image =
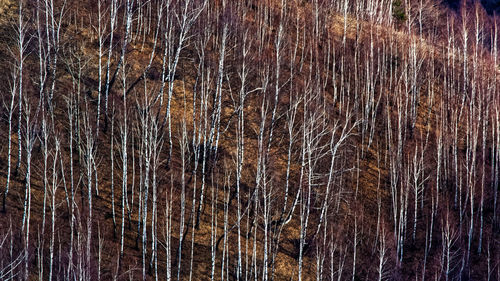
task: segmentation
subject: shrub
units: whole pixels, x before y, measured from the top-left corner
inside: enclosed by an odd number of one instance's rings
[[[392,15],[397,21],[402,22],[406,20],[406,16],[405,9],[401,1],[402,0],[394,0],[392,4]]]

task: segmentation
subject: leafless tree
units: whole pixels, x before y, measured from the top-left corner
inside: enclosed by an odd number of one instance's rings
[[[2,210],[5,214],[6,210],[6,200],[9,190],[10,185],[11,169],[11,164],[12,136],[13,132],[12,131],[13,118],[14,112],[15,98],[17,91],[17,75],[16,71],[13,71],[12,76],[12,82],[10,100],[10,104],[8,108],[7,107],[8,113],[8,121],[9,125],[8,138],[7,166],[7,176],[5,189],[3,193],[2,204]]]
[[[25,136],[26,162],[25,190],[25,194],[23,212],[22,223],[22,227],[24,247],[24,278],[28,279],[30,270],[29,266],[30,254],[29,256],[30,240],[30,229],[31,207],[31,197],[32,193],[31,188],[31,164],[33,147],[36,139],[34,132],[33,133],[35,124],[32,118],[31,106],[27,97],[24,97],[24,101],[25,105],[24,109],[25,121]]]

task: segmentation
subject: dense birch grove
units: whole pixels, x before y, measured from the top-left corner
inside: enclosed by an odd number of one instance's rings
[[[498,198],[500,167],[500,96],[498,58],[499,18],[486,12],[478,1],[462,1],[455,11],[434,0],[99,0],[77,1],[57,0],[1,1],[0,44],[0,114],[0,280],[446,280],[500,280],[500,217]]]

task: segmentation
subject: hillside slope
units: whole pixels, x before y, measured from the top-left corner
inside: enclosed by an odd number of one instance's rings
[[[2,118],[0,125],[0,189],[3,196],[0,217],[0,279],[176,280],[500,280],[498,192],[500,153],[500,105],[498,83],[497,21],[476,4],[464,5],[456,13],[431,1],[242,1],[92,0],[70,4],[63,1],[21,1],[1,6],[0,43]]]

